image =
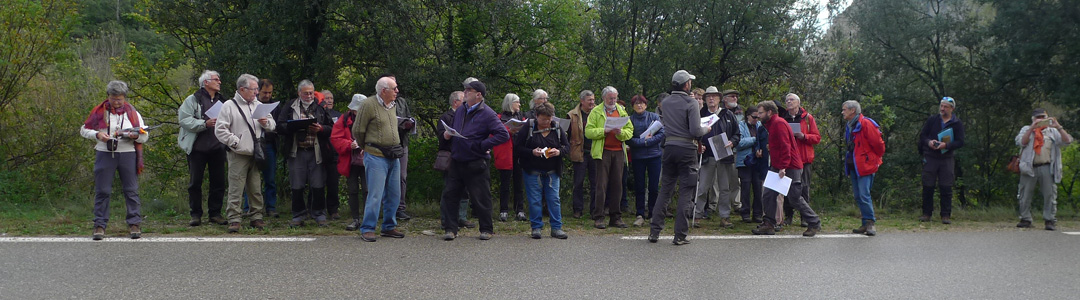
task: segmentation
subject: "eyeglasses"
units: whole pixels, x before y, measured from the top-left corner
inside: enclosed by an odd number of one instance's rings
[[[210,78],[212,79],[208,79],[208,81],[214,81],[219,82],[221,81],[220,78]]]
[[[946,102],[955,107],[955,101],[953,98],[949,97],[943,97],[941,101]]]

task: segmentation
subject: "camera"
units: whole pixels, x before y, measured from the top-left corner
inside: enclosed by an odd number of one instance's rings
[[[107,150],[111,152],[113,152],[117,150],[119,140],[116,138],[111,138],[106,141]]]

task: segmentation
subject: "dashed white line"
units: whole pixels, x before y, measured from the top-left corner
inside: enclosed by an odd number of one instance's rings
[[[312,242],[315,238],[284,237],[231,237],[227,238],[205,237],[146,237],[138,239],[132,239],[124,237],[110,237],[99,241],[95,241],[88,237],[0,237],[0,242],[46,243],[47,242],[119,242],[150,243],[159,242],[169,243],[192,242]]]
[[[1080,235],[1080,232],[1063,232],[1064,234],[1071,235]]]
[[[688,240],[738,240],[761,239],[785,239],[808,238],[800,235],[733,235],[719,236],[714,235],[710,236],[688,236]],[[813,238],[868,238],[868,236],[856,234],[818,234]],[[625,236],[620,239],[627,240],[647,240],[648,236]],[[667,239],[673,239],[673,236],[667,235],[669,236],[661,236],[658,238],[662,240]]]

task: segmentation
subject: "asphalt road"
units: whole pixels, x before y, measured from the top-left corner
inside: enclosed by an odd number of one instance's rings
[[[512,299],[535,298],[569,299],[722,298],[747,299],[881,299],[1077,299],[1080,285],[1080,235],[1031,230],[1015,232],[888,234],[871,238],[810,238],[727,240],[693,240],[691,245],[673,246],[668,239],[656,244],[613,236],[597,236],[534,240],[521,236],[501,236],[482,242],[468,235],[448,243],[432,236],[418,236],[367,243],[348,237],[316,237],[313,241],[293,242],[40,242],[0,242],[0,299],[175,299],[336,299],[351,298],[400,299]]]

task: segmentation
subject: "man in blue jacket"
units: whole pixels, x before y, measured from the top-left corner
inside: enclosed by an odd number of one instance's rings
[[[450,129],[443,132],[443,138],[451,141],[451,161],[441,199],[442,224],[445,231],[444,240],[452,240],[456,238],[459,227],[458,221],[460,202],[463,193],[466,189],[473,198],[473,211],[479,221],[480,232],[479,239],[484,240],[491,239],[493,232],[493,224],[491,214],[491,200],[488,151],[493,147],[509,140],[509,134],[495,112],[485,104],[486,87],[481,81],[474,81],[465,85],[465,106],[455,111],[454,124],[447,124],[461,136],[452,135]]]
[[[939,114],[933,115],[925,123],[921,132],[918,148],[924,162],[922,174],[923,197],[922,214],[919,220],[923,222],[929,222],[933,213],[933,195],[936,184],[940,191],[940,212],[942,224],[951,224],[952,187],[955,182],[955,162],[954,155],[955,151],[964,146],[964,126],[954,112],[956,105],[955,100],[950,97],[944,97],[939,103]],[[944,137],[939,140],[939,136],[951,128],[951,137]]]

